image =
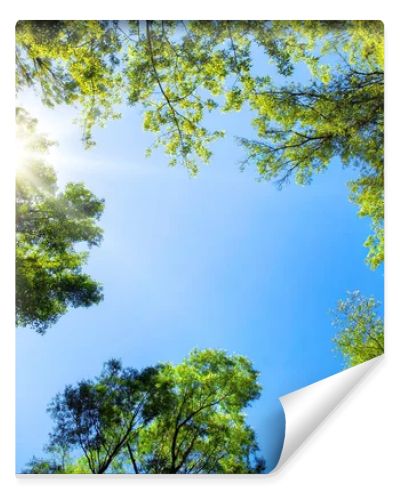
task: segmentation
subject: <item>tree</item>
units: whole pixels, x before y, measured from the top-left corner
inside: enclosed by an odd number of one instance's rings
[[[116,360],[112,360],[105,364],[100,376],[93,381],[84,379],[75,386],[67,386],[63,393],[57,395],[47,409],[55,422],[55,428],[50,438],[50,445],[65,450],[73,450],[78,448],[83,455],[90,472],[96,474],[102,474],[107,470],[124,447],[128,446],[128,442],[152,417],[164,397],[161,390],[156,399],[155,390],[155,378],[158,368],[149,368],[139,371],[132,369],[123,369],[120,362]]]
[[[243,410],[250,402],[259,397],[261,388],[257,383],[258,373],[253,369],[249,360],[242,356],[228,356],[225,352],[209,349],[201,351],[195,349],[181,364],[174,366],[170,364],[164,365],[160,373],[160,379],[170,385],[170,402],[151,423],[141,431],[135,449],[137,455],[136,466],[137,471],[156,473],[240,473],[263,472],[265,463],[256,456],[257,448],[254,431],[246,424]]]
[[[62,191],[58,190],[55,169],[45,161],[44,155],[53,143],[37,131],[37,123],[23,108],[17,108],[17,137],[26,154],[16,176],[16,322],[18,326],[30,326],[42,334],[66,312],[69,306],[76,307],[97,304],[102,298],[102,286],[82,271],[82,266],[87,262],[88,252],[75,250],[75,244],[85,242],[89,247],[98,245],[102,238],[102,230],[96,223],[103,211],[104,201],[96,197],[82,183],[68,183]]]
[[[384,258],[383,241],[384,198],[383,143],[384,126],[383,119],[384,93],[383,82],[383,28],[380,22],[295,22],[279,24],[286,33],[285,51],[290,49],[290,36],[294,37],[294,44],[304,37],[309,47],[319,53],[318,57],[302,53],[297,57],[310,65],[317,73],[309,84],[293,83],[277,85],[268,77],[252,81],[246,98],[257,116],[254,123],[257,128],[258,140],[241,139],[241,143],[248,149],[249,155],[242,165],[250,161],[255,162],[262,177],[277,180],[280,187],[294,175],[299,185],[310,182],[314,174],[326,169],[334,156],[339,157],[343,165],[350,165],[358,168],[360,174],[359,178],[349,183],[350,200],[359,205],[359,215],[371,217],[373,229],[365,244],[369,249],[367,261],[373,270],[382,263]],[[332,58],[335,53],[334,64],[321,65],[322,56]]]
[[[76,470],[99,474],[107,472],[152,473],[255,473],[264,471],[264,461],[257,456],[258,449],[254,431],[246,424],[243,409],[259,396],[261,388],[257,382],[258,374],[245,357],[237,355],[230,356],[222,351],[208,349],[201,351],[195,350],[179,365],[165,364],[139,371],[128,368],[123,369],[119,361],[112,360],[105,365],[101,375],[94,380],[83,380],[75,386],[67,386],[63,393],[57,395],[48,408],[55,423],[54,430],[50,436],[50,449],[65,458],[34,459],[24,472],[33,473],[38,470],[44,473],[72,473]],[[71,463],[69,457],[78,451],[82,453],[77,462]]]
[[[348,293],[348,298],[339,301],[335,315],[334,324],[339,331],[334,339],[333,339],[337,349],[343,356],[348,367],[354,366],[378,356],[384,353],[384,325],[383,320],[378,314],[379,303],[373,297],[367,298],[362,296],[359,291]]]
[[[46,458],[41,458],[33,457],[22,472],[24,474],[91,474],[91,471],[87,464],[87,460],[82,457],[74,460],[69,453],[57,447],[47,446],[46,450],[50,456]]]
[[[276,180],[280,187],[293,176],[299,184],[310,183],[313,175],[326,169],[333,157],[340,157],[342,163],[359,169],[359,178],[349,183],[350,199],[359,206],[359,215],[371,217],[373,232],[365,243],[369,250],[367,261],[373,269],[383,263],[383,24],[377,21],[136,21],[127,23],[104,21],[24,21],[17,24],[17,88],[34,87],[46,105],[80,103],[83,141],[89,146],[93,144],[92,130],[95,125],[103,126],[108,119],[119,117],[114,106],[124,101],[131,105],[140,104],[144,109],[144,128],[156,134],[155,146],[163,147],[173,165],[180,162],[195,175],[200,162],[208,162],[211,155],[210,143],[224,134],[222,130],[210,130],[204,125],[206,113],[218,109],[227,112],[249,107],[255,115],[253,122],[258,138],[239,138],[248,153],[242,165],[255,163],[262,178]],[[310,81],[306,85],[295,78],[298,67],[308,68]],[[266,56],[262,64],[253,64],[261,52]],[[274,65],[278,75],[274,77],[274,71],[267,61]]]
[[[24,474],[61,474],[64,472],[64,468],[60,464],[55,461],[51,459],[40,459],[34,456],[31,461],[27,465],[26,469],[22,470]]]

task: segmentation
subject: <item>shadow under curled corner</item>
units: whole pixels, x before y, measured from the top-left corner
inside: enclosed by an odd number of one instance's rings
[[[285,433],[282,450],[277,464],[269,474],[275,474],[297,450],[303,443],[366,375],[382,361],[384,354],[368,361],[321,380],[305,387],[280,397],[279,400],[283,408],[285,419]]]

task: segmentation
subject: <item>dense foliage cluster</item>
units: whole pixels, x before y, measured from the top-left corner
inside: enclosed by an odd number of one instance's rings
[[[379,308],[380,304],[372,297],[367,298],[362,296],[359,291],[348,293],[347,298],[338,302],[337,309],[335,313],[334,324],[338,331],[337,335],[334,340],[337,349],[344,357],[346,361],[346,365],[350,367],[369,360],[383,354],[384,352],[384,323],[379,314]]]
[[[192,173],[196,173],[201,162],[207,162],[211,155],[210,143],[224,135],[224,130],[211,130],[206,125],[206,114],[216,110],[231,112],[247,108],[253,112],[255,137],[238,139],[248,152],[243,164],[255,163],[262,178],[275,179],[280,186],[293,176],[300,185],[309,182],[314,174],[326,169],[332,158],[339,157],[344,165],[350,165],[358,169],[360,175],[350,185],[350,199],[359,205],[359,215],[372,218],[373,232],[366,242],[369,252],[367,259],[373,269],[383,261],[383,24],[377,21],[139,21],[124,22],[102,21],[30,21],[17,24],[17,90],[33,86],[45,105],[53,106],[59,103],[80,104],[83,139],[87,147],[93,144],[93,128],[119,116],[118,104],[140,105],[144,111],[144,128],[155,134],[155,146],[162,147],[173,165],[180,162]],[[308,83],[298,78],[297,71],[308,71]]]
[[[238,355],[230,356],[223,351],[208,349],[203,351],[195,350],[179,365],[164,364],[142,370],[124,369],[119,361],[112,360],[106,364],[100,376],[93,380],[84,380],[74,386],[68,386],[50,404],[49,411],[55,423],[48,448],[54,457],[47,459],[33,459],[25,472],[54,474],[75,472],[100,474],[108,472],[119,473],[255,473],[264,471],[264,462],[257,455],[257,446],[254,431],[246,424],[243,409],[259,397],[261,388],[257,382],[258,374],[246,358]]]
[[[29,116],[25,110],[17,108],[17,136],[21,150],[25,152],[16,179],[16,320],[18,326],[30,326],[41,334],[71,307],[88,306],[98,303],[102,298],[102,286],[81,270],[89,254],[84,251],[76,251],[75,244],[83,242],[90,246],[98,246],[102,237],[102,231],[97,222],[103,212],[104,202],[95,196],[81,183],[68,183],[62,191],[57,188],[56,174],[52,166],[48,164],[44,155],[52,144],[45,136],[37,132],[37,122]]]

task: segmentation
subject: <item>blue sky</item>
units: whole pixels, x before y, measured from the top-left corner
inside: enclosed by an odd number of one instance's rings
[[[104,361],[112,357],[122,358],[124,364],[138,368],[164,361],[180,362],[193,348],[220,348],[248,356],[260,373],[263,395],[248,411],[248,422],[255,428],[262,453],[271,469],[279,456],[284,430],[284,417],[277,397],[342,370],[344,361],[333,352],[330,311],[347,290],[360,289],[363,294],[383,299],[383,270],[372,272],[364,262],[367,250],[362,246],[369,232],[369,220],[357,218],[357,207],[349,203],[346,182],[356,174],[350,169],[344,170],[337,160],[309,186],[302,187],[292,184],[279,191],[270,183],[258,181],[254,167],[241,172],[238,163],[244,153],[232,138],[251,134],[247,112],[213,118],[212,126],[226,128],[229,136],[216,144],[210,165],[202,167],[197,178],[191,178],[183,168],[168,168],[166,156],[159,150],[149,159],[144,157],[145,148],[152,143],[152,135],[142,131],[140,112],[131,108],[123,110],[124,118],[96,131],[97,147],[87,152],[81,147],[78,128],[71,124],[71,109],[44,110],[33,96],[25,93],[20,102],[39,119],[41,128],[60,143],[52,158],[61,184],[70,181],[83,181],[97,195],[106,199],[106,210],[100,222],[105,232],[103,245],[92,250],[87,268],[90,274],[104,285],[105,300],[98,306],[69,311],[43,338],[28,329],[17,330],[17,472],[35,455],[40,457],[52,424],[45,410],[52,397],[70,383],[98,374]]]

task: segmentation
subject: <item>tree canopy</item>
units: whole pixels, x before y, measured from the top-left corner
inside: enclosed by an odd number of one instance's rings
[[[339,330],[334,340],[337,350],[344,356],[347,366],[350,367],[369,360],[384,353],[384,323],[379,314],[379,303],[372,297],[367,298],[362,296],[359,291],[348,293],[347,298],[338,302],[333,324]]]
[[[265,468],[264,461],[257,456],[258,448],[254,432],[246,423],[243,409],[260,396],[261,387],[257,382],[258,375],[247,358],[237,355],[229,355],[223,351],[208,349],[201,351],[196,349],[179,365],[167,363],[139,371],[122,367],[120,362],[115,360],[106,363],[100,376],[93,380],[84,380],[73,386],[67,386],[64,391],[56,396],[48,408],[55,423],[48,449],[55,456],[48,459],[32,459],[25,473],[65,473],[82,472],[98,474],[108,472],[153,473],[246,473],[262,472]]]
[[[249,360],[242,356],[227,356],[225,352],[209,349],[202,351],[195,350],[180,365],[165,364],[160,373],[160,380],[170,385],[169,402],[160,414],[141,432],[136,450],[138,455],[137,466],[138,471],[157,473],[238,473],[261,472],[264,467],[263,461],[256,457],[257,448],[254,431],[246,424],[243,410],[250,402],[259,397],[261,388],[257,383],[257,372],[253,369]]]
[[[81,270],[88,258],[88,252],[76,250],[76,243],[86,243],[89,247],[98,245],[102,238],[102,231],[97,222],[103,212],[104,201],[96,197],[81,183],[68,183],[62,191],[57,188],[57,178],[54,168],[45,160],[45,154],[53,143],[44,135],[37,132],[37,122],[23,108],[17,108],[17,135],[19,146],[25,153],[16,175],[16,321],[18,326],[29,326],[42,334],[53,324],[71,307],[88,306],[98,303],[102,298],[102,286]]]
[[[342,163],[357,168],[360,176],[349,184],[350,199],[359,206],[359,215],[371,217],[373,231],[365,243],[369,250],[367,261],[373,269],[383,262],[383,24],[377,21],[132,21],[25,21],[17,23],[17,90],[33,86],[45,105],[52,106],[61,103],[80,104],[83,139],[87,146],[93,145],[93,128],[119,116],[118,104],[140,105],[144,111],[144,128],[155,134],[155,146],[162,147],[173,165],[181,163],[193,174],[197,173],[200,164],[211,159],[211,142],[224,135],[224,130],[212,130],[207,125],[207,113],[217,110],[228,112],[250,109],[254,116],[255,137],[238,138],[247,153],[242,165],[255,164],[262,178],[274,180],[281,186],[293,176],[300,185],[310,182],[314,175],[326,169],[333,157],[339,157]],[[308,72],[308,79],[298,77],[299,70]]]
[[[116,360],[112,360],[105,364],[102,373],[93,381],[84,379],[75,386],[67,386],[63,393],[57,395],[48,408],[55,423],[55,428],[50,439],[50,445],[52,449],[57,448],[67,450],[73,450],[77,447],[82,452],[87,466],[91,473],[98,474],[104,473],[116,458],[123,448],[129,445],[130,438],[137,436],[138,430],[146,424],[154,415],[164,396],[162,386],[156,391],[156,380],[157,368],[148,368],[140,372],[133,369],[123,369],[120,362]]]

